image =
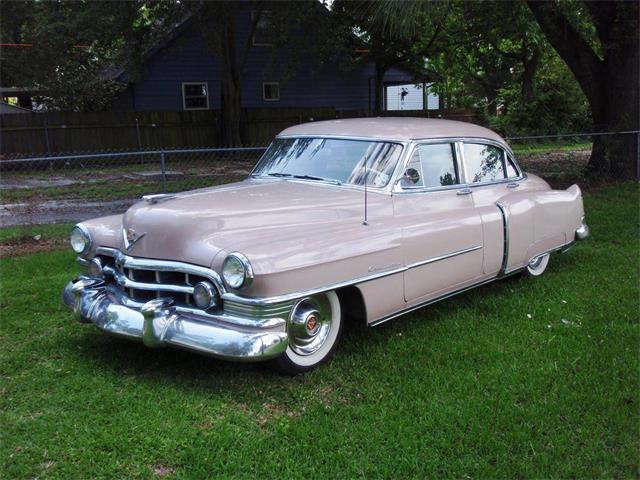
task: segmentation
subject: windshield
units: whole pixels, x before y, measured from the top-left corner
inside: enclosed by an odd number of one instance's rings
[[[364,185],[381,188],[386,186],[391,179],[402,150],[402,146],[394,143],[369,141],[320,138],[276,138],[259,161],[251,176],[294,178],[332,182],[338,184]]]

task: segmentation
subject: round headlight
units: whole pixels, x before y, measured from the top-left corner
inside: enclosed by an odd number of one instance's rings
[[[91,237],[87,229],[81,224],[77,224],[72,230],[70,236],[70,241],[71,247],[75,253],[79,254],[83,254],[88,252],[91,247]]]
[[[193,293],[194,301],[197,307],[203,309],[207,309],[215,305],[217,302],[218,295],[215,287],[208,282],[198,282],[194,287]]]
[[[249,260],[242,254],[235,252],[228,255],[223,264],[223,279],[228,286],[233,289],[237,289],[248,286],[250,285],[253,279],[253,271]]]

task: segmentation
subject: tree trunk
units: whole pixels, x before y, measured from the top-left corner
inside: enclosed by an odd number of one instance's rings
[[[209,49],[214,53],[220,65],[221,117],[220,141],[223,146],[231,147],[241,145],[240,127],[241,123],[241,72],[246,56],[247,46],[242,57],[238,58],[236,44],[233,12],[235,7],[228,2],[205,2],[199,12],[200,29]],[[249,34],[253,36],[253,27]],[[250,46],[250,38],[246,43]]]
[[[605,56],[601,60],[581,35],[558,9],[555,3],[527,0],[528,5],[546,37],[575,76],[587,98],[591,107],[595,130],[604,132],[637,131],[640,127],[640,111],[638,94],[640,58],[638,48],[639,38],[637,2],[585,2],[585,6],[593,21]],[[623,179],[638,178],[638,134],[618,134],[595,138],[588,168],[590,173],[599,177],[610,176]]]
[[[375,64],[375,101],[374,110],[375,114],[380,115],[385,109],[385,92],[384,77],[388,68],[381,63],[377,62]]]
[[[242,146],[241,135],[241,99],[240,78],[230,72],[224,72],[227,74],[221,77],[221,137],[222,145],[228,147]]]
[[[541,52],[537,45],[533,46],[530,54],[525,44],[523,46],[523,56],[522,58],[523,68],[521,90],[521,94],[524,101],[530,101],[534,98],[535,92],[535,78],[539,65]]]

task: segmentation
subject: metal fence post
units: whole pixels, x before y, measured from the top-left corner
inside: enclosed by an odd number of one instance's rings
[[[45,141],[47,152],[47,156],[51,156],[50,139],[49,141],[48,123],[46,119],[44,121],[44,131]],[[49,166],[50,170],[53,170],[53,162],[51,159],[49,162]]]
[[[138,118],[136,118],[135,121],[136,135],[137,139],[138,149],[140,152],[142,149],[141,142],[141,138]],[[142,164],[144,163],[144,159],[143,155],[140,155],[140,163]]]
[[[162,178],[162,192],[166,194],[166,178],[165,157],[165,152],[161,150],[160,155],[161,172]]]
[[[636,180],[640,180],[640,130],[637,134],[636,153]]]

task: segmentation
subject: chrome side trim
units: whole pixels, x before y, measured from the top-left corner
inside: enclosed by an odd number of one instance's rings
[[[255,297],[246,297],[231,293],[223,293],[223,299],[226,302],[231,301],[237,303],[248,305],[257,306],[270,305],[275,303],[288,302],[301,298],[358,284],[367,282],[407,271],[407,270],[453,257],[466,253],[480,249],[482,245],[478,245],[461,250],[455,251],[408,265],[398,267],[349,280],[323,286],[318,288],[305,291],[300,291],[278,296],[257,298]]]
[[[497,276],[504,276],[506,273],[506,269],[508,264],[509,248],[509,221],[508,212],[506,207],[502,202],[497,202],[496,205],[500,211],[502,216],[503,222],[503,258],[500,270]]]
[[[412,264],[407,267],[407,270],[439,261],[450,258],[467,253],[478,250],[483,248],[480,244],[472,247],[461,250],[456,251],[443,255],[418,262]]]
[[[403,315],[440,301],[454,296],[477,287],[487,284],[499,279],[504,278],[498,275],[463,288],[420,303],[386,316],[369,324],[370,327],[374,327]],[[517,273],[518,271],[522,270],[522,267],[505,275],[506,276]]]

